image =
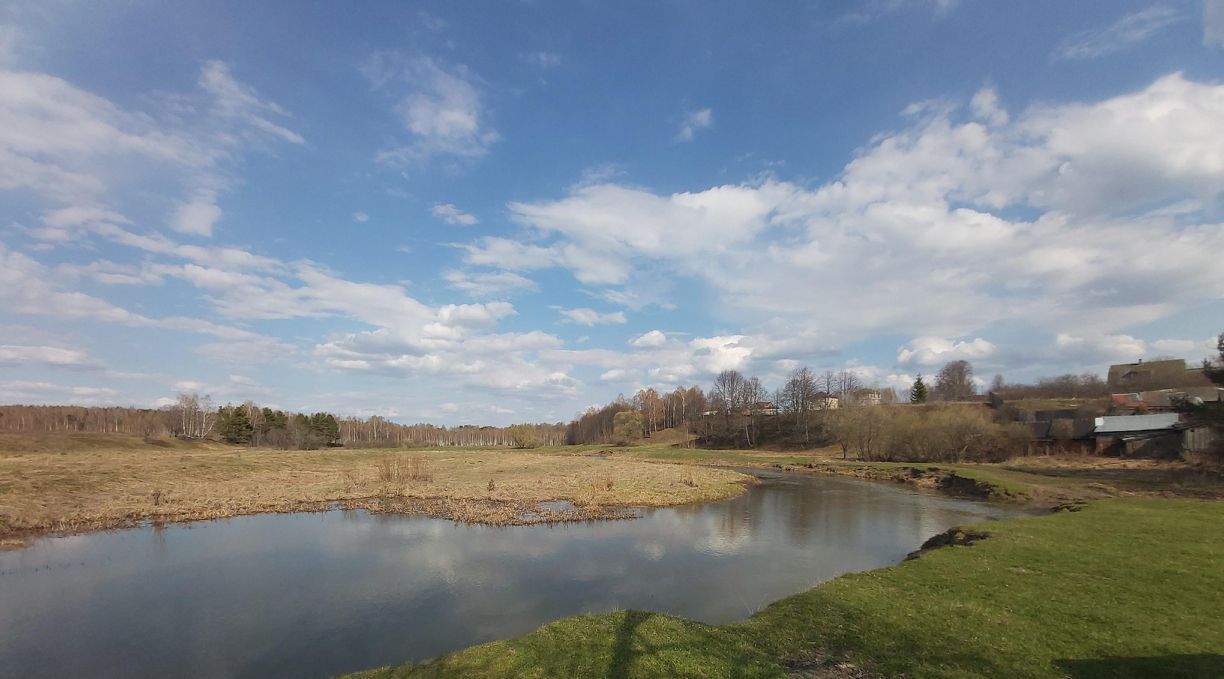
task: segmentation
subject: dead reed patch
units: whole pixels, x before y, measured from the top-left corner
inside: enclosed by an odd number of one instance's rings
[[[201,520],[265,512],[318,511],[337,504],[351,503],[452,518],[459,521],[498,523],[582,520],[623,513],[623,507],[672,505],[724,498],[740,493],[745,476],[726,470],[692,467],[693,485],[676,485],[675,478],[683,473],[677,465],[532,452],[452,449],[389,455],[387,450],[352,450],[286,451],[194,444],[149,445],[136,437],[90,438],[88,446],[70,440],[60,448],[51,437],[6,448],[7,440],[0,435],[0,544],[8,546],[48,532],[78,532],[136,525],[145,521],[168,522]],[[570,500],[574,514],[542,510],[539,501]],[[446,506],[445,511],[430,509],[436,502]]]

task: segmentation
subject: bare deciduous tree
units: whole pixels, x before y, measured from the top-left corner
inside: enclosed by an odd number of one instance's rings
[[[962,401],[969,400],[978,392],[973,379],[973,370],[971,364],[964,360],[956,360],[948,363],[937,374],[933,394],[937,400],[948,401]]]

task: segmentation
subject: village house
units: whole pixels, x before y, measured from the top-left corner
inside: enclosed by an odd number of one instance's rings
[[[855,395],[856,400],[858,405],[863,406],[877,406],[882,404],[882,396],[880,391],[872,389],[858,391]]]
[[[1108,372],[1107,383],[1111,393],[1130,393],[1148,390],[1184,387],[1212,386],[1200,367],[1188,368],[1184,359],[1169,359],[1145,362],[1141,360],[1131,363],[1111,365]]]
[[[1177,413],[1160,413],[1143,415],[1109,416],[1095,418],[1094,436],[1096,453],[1121,457],[1176,457],[1181,453],[1184,442],[1184,427]]]
[[[781,411],[779,407],[771,401],[758,401],[751,406],[751,414],[773,416],[780,414]]]

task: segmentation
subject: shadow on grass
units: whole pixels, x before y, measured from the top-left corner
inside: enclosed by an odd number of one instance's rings
[[[1078,659],[1059,660],[1055,663],[1073,679],[1118,678],[1191,678],[1224,677],[1224,655],[1214,654],[1187,654],[1147,657],[1111,657],[1096,659]]]
[[[636,629],[654,615],[650,612],[631,610],[626,612],[615,634],[611,658],[609,663],[607,675],[608,679],[616,679],[628,676],[633,662],[638,653],[634,648],[634,636]]]
[[[441,679],[487,677],[529,677],[543,679],[558,677],[581,677],[593,679],[652,679],[656,677],[751,679],[778,676],[776,663],[756,650],[741,637],[707,625],[655,613],[632,610],[570,618],[548,625],[527,636],[478,646],[421,663],[381,669],[359,674],[362,679]]]

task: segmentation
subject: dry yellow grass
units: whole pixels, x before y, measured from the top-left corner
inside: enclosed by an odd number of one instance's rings
[[[317,451],[282,451],[174,441],[151,443],[121,436],[0,436],[0,542],[17,545],[33,534],[119,527],[145,521],[185,521],[255,513],[321,510],[332,505],[417,513],[490,523],[515,523],[616,517],[627,506],[660,506],[711,500],[736,495],[751,477],[724,470],[618,459],[552,455],[503,449],[418,451],[329,449]],[[537,503],[550,500],[570,500],[574,509],[548,510]]]

